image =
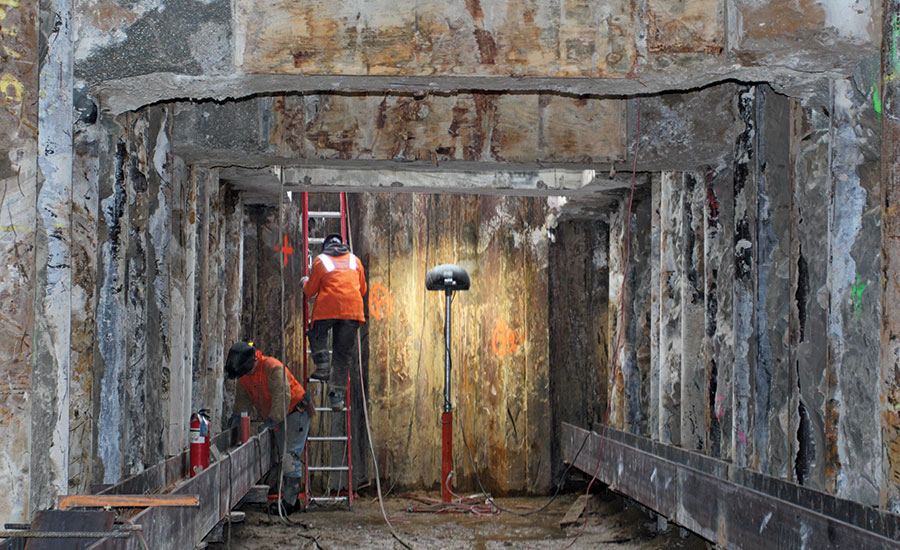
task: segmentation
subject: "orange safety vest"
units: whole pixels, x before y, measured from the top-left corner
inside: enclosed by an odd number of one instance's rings
[[[341,256],[319,255],[314,260],[309,279],[304,285],[304,291],[307,296],[316,296],[312,317],[312,321],[327,319],[349,319],[365,323],[363,299],[367,289],[363,268],[359,259],[350,252]]]
[[[269,418],[272,401],[268,380],[269,371],[273,368],[283,367],[282,363],[273,357],[263,356],[257,362],[255,369],[237,380],[246,391],[250,399],[262,418]],[[285,374],[290,387],[291,399],[286,411],[290,414],[306,394],[305,390],[288,369],[284,369]]]

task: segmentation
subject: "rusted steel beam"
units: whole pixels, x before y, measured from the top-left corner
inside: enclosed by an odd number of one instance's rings
[[[750,471],[704,455],[610,428],[606,428],[605,437],[563,422],[562,427],[562,457],[584,472],[593,473],[599,464],[598,480],[724,548],[801,548],[834,549],[845,548],[900,549],[900,516]]]
[[[133,508],[159,506],[184,506],[199,507],[199,495],[193,494],[191,495],[64,495],[58,497],[58,510],[65,510],[78,507],[88,508],[117,507],[129,507]]]
[[[196,476],[182,481],[175,486],[169,495],[199,495],[199,507],[150,507],[136,515],[131,521],[136,525],[140,525],[148,545],[155,550],[173,550],[194,547],[230,510],[271,467],[277,458],[273,448],[271,431],[266,430],[239,447],[225,452],[223,458]],[[101,540],[90,546],[88,550],[139,550],[141,543],[136,537],[124,541],[110,537]]]

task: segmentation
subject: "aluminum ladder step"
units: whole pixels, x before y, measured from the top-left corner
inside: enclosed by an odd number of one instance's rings
[[[306,439],[309,441],[346,441],[348,437],[344,436],[310,436]]]
[[[309,502],[336,502],[345,501],[349,500],[349,496],[334,496],[332,497],[320,496],[318,497],[309,497]]]
[[[335,410],[329,407],[317,407],[314,409],[318,412],[346,412],[347,410],[345,406],[344,408],[337,410]]]
[[[341,211],[308,211],[308,218],[322,218],[341,219]]]
[[[350,467],[346,466],[309,466],[308,469],[310,471],[348,471]]]

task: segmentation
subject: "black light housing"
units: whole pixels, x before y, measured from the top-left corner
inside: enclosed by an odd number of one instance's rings
[[[457,265],[451,264],[441,264],[433,268],[427,272],[425,280],[427,290],[434,291],[453,291],[468,290],[470,287],[470,279],[468,274],[465,269]]]

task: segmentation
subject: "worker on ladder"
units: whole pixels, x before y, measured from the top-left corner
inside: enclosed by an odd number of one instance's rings
[[[312,359],[316,368],[309,378],[328,382],[330,406],[334,410],[341,410],[345,407],[346,384],[359,326],[365,322],[363,298],[367,290],[363,267],[359,258],[354,255],[338,234],[330,234],[323,241],[323,252],[315,258],[309,276],[301,279],[305,296],[316,297],[308,336]],[[332,352],[329,358],[328,343],[329,331],[332,336]]]
[[[296,506],[303,479],[302,459],[311,419],[315,412],[315,408],[305,390],[291,373],[278,359],[264,355],[249,342],[237,342],[229,350],[225,364],[225,371],[229,379],[238,379],[235,390],[233,423],[243,410],[247,412],[252,404],[264,421],[264,426],[274,430],[277,448],[283,455],[280,464],[283,480],[283,510],[290,514]]]

